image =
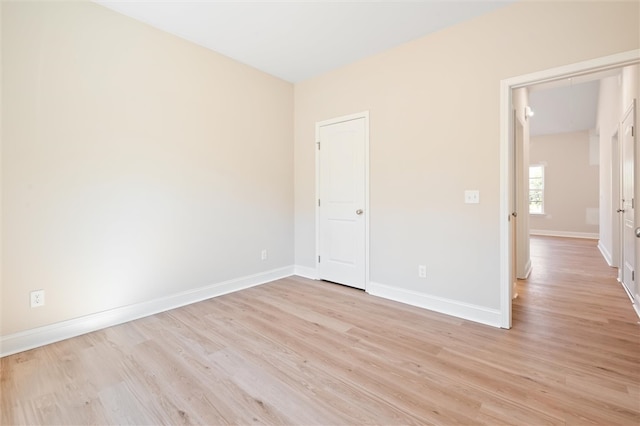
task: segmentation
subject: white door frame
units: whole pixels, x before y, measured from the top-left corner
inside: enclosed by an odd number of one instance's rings
[[[512,254],[509,247],[510,232],[508,219],[511,212],[509,188],[510,170],[509,146],[510,138],[509,134],[512,106],[512,90],[521,87],[590,73],[634,64],[640,62],[640,49],[637,49],[621,53],[519,76],[501,80],[500,85],[500,204],[499,212],[500,246],[500,305],[501,319],[500,323],[502,328],[511,328],[512,322],[512,308],[510,274]]]
[[[316,231],[315,235],[316,241],[315,272],[315,276],[320,280],[320,268],[318,259],[320,255],[320,212],[318,204],[320,197],[320,157],[318,148],[320,141],[320,127],[330,125],[357,119],[365,119],[365,153],[364,157],[365,165],[365,192],[364,196],[365,202],[365,218],[365,292],[369,288],[370,276],[369,263],[370,249],[370,211],[369,194],[370,190],[369,181],[369,111],[361,112],[317,122],[315,126],[315,167],[316,171],[315,180],[315,225]]]

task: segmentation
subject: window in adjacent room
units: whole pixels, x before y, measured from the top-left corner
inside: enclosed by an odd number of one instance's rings
[[[530,165],[529,170],[529,212],[532,214],[544,214],[544,165]]]

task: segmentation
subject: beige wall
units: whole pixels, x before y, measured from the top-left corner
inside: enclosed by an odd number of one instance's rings
[[[314,122],[365,110],[370,110],[371,280],[413,294],[427,295],[434,300],[444,299],[497,310],[500,302],[499,206],[500,202],[499,115],[499,82],[503,79],[638,48],[639,6],[637,2],[522,2],[414,41],[316,78],[297,84],[295,92],[295,230],[296,264],[313,268],[315,251],[314,192]],[[463,204],[464,189],[480,189],[480,205]],[[418,279],[417,264],[427,264],[427,281]]]
[[[531,137],[530,152],[530,164],[541,164],[545,166],[544,215],[530,215],[530,227],[532,232],[541,231],[562,235],[563,233],[590,234],[597,235],[599,231],[598,220],[599,192],[599,167],[590,163],[590,136],[588,131]]]
[[[191,290],[293,264],[293,85],[88,2],[2,2],[2,123],[2,248],[2,335]],[[42,288],[46,291],[46,306],[30,310],[29,291]],[[269,260],[260,261],[261,249],[269,249]]]

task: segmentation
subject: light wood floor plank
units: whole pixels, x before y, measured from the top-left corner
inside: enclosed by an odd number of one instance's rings
[[[0,424],[22,424],[318,424],[387,424],[640,425],[640,324],[620,283],[616,281],[616,270],[606,266],[593,240],[533,237],[531,250],[534,269],[530,278],[519,283],[519,298],[514,301],[514,319],[511,331],[493,328],[367,295],[361,291],[337,285],[292,277],[7,357],[0,360]]]

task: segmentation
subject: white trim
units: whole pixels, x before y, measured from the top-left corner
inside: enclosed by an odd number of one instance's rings
[[[600,234],[596,233],[576,232],[568,231],[546,230],[530,229],[530,235],[546,236],[557,237],[576,238],[589,239],[598,239]]]
[[[528,279],[532,271],[532,263],[530,258],[529,258],[526,263],[525,268],[524,267],[525,271],[524,277],[520,277],[517,279]]]
[[[510,293],[511,289],[510,275],[511,253],[509,247],[509,186],[509,168],[510,160],[508,155],[510,135],[509,131],[511,110],[511,94],[513,89],[533,84],[615,68],[640,62],[640,48],[629,51],[528,74],[505,79],[500,81],[500,193],[499,223],[500,238],[499,242],[500,264],[500,307],[501,327],[506,328],[511,328],[512,310]]]
[[[501,314],[500,310],[466,303],[413,291],[394,287],[375,282],[370,282],[366,292],[372,295],[441,313],[495,327],[501,327]]]
[[[634,310],[640,319],[640,304],[638,303],[633,303],[632,305],[634,309]],[[639,323],[640,325],[640,322]]]
[[[294,275],[314,280],[318,280],[317,268],[308,267],[299,265],[295,265],[294,268]]]
[[[610,267],[617,267],[613,263],[612,255],[611,254],[604,245],[603,245],[601,240],[599,240],[597,247],[605,260]]]
[[[502,328],[511,329],[512,319],[512,299],[511,295],[512,287],[511,276],[512,252],[510,248],[510,220],[511,216],[509,182],[510,177],[509,168],[510,164],[509,151],[511,117],[512,113],[512,86],[508,80],[501,80],[500,85],[500,179],[500,185],[499,230],[500,238],[499,242],[500,268],[499,274],[500,280],[500,323]]]
[[[519,88],[541,83],[555,81],[570,77],[574,77],[586,75],[601,71],[610,70],[638,63],[640,60],[640,48],[619,53],[570,64],[514,77],[502,81],[507,82],[511,89]]]
[[[632,305],[635,305],[633,296],[629,289],[628,289],[621,279],[616,280],[619,282],[627,295]],[[635,307],[634,308],[635,310]]]
[[[363,118],[365,122],[365,208],[365,290],[366,292],[370,277],[370,202],[370,152],[369,110],[317,122],[315,128],[315,143],[320,143],[320,127]],[[315,201],[314,199],[315,209],[316,246],[315,255],[315,264],[316,270],[314,279],[320,279],[319,274],[319,266],[318,257],[320,253],[320,248],[319,244],[320,238],[320,217],[319,208],[317,202],[320,196],[320,156],[316,145],[315,152]]]
[[[222,282],[137,304],[115,308],[110,310],[93,314],[0,337],[0,357],[6,356],[112,326],[173,309],[183,306],[266,283],[293,275],[294,270],[293,265]]]

